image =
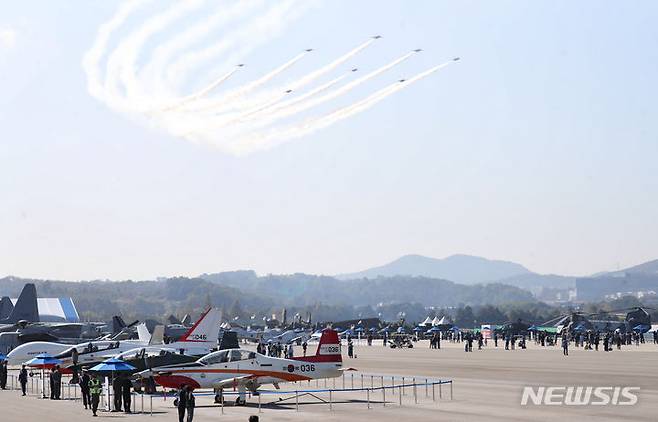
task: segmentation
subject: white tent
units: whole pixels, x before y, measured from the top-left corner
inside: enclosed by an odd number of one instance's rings
[[[437,325],[444,325],[451,324],[450,320],[444,316],[439,320],[439,321]]]
[[[420,324],[423,325],[428,325],[432,324],[432,320],[429,316]]]
[[[432,325],[435,326],[439,325],[441,320],[440,320],[437,315],[432,321]]]

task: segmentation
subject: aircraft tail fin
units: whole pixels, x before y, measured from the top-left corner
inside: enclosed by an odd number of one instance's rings
[[[322,333],[316,353],[314,356],[300,357],[296,357],[293,359],[308,362],[337,363],[342,363],[341,346],[340,340],[337,332],[332,329],[325,329]]]
[[[33,322],[40,322],[38,309],[36,288],[34,284],[28,282],[24,287],[17,301],[8,317],[1,321],[0,322],[5,323],[14,324],[22,320]]]
[[[182,323],[177,317],[172,314],[172,315],[169,316],[168,319],[169,324],[176,325],[182,325]]]
[[[232,331],[222,330],[220,337],[219,346],[219,350],[222,350],[239,348],[238,337],[236,332]]]
[[[219,308],[210,308],[201,315],[199,319],[179,340],[179,342],[208,342],[217,343],[219,336],[219,327],[221,314]]]
[[[149,345],[159,345],[164,343],[164,325],[156,325],[151,336],[149,343]]]
[[[112,319],[112,334],[116,334],[121,332],[126,326],[125,321],[124,323],[123,319],[119,316],[114,315]]]
[[[0,320],[3,320],[9,317],[14,308],[13,303],[12,303],[10,298],[5,296],[0,301]]]
[[[152,336],[149,332],[147,327],[145,323],[140,323],[142,324],[137,325],[137,329],[138,337],[141,342],[148,343],[151,341]]]

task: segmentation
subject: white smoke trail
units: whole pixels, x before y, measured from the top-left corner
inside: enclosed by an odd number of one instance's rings
[[[204,104],[202,108],[195,109],[195,111],[212,109],[218,106],[224,106],[228,103],[241,97],[251,92],[264,85],[272,79],[286,70],[302,59],[310,51],[304,51],[275,69],[256,80],[249,83],[235,90],[224,95],[218,99],[208,104]]]
[[[205,0],[190,0],[182,2],[175,2],[168,10],[149,19],[140,27],[121,42],[108,58],[106,88],[116,98],[121,97],[121,89],[125,90],[125,96],[131,100],[124,105],[128,110],[145,111],[153,108],[153,102],[161,102],[160,98],[155,98],[145,92],[144,85],[138,81],[135,65],[139,51],[148,39],[191,11],[202,6]]]
[[[143,6],[153,0],[135,0],[135,1],[122,3],[117,12],[110,20],[99,27],[96,38],[92,47],[83,57],[82,65],[87,77],[87,85],[89,93],[97,99],[102,100],[106,100],[106,92],[101,80],[100,62],[106,51],[107,45],[113,32],[120,28],[135,10]]]
[[[203,88],[199,91],[186,97],[184,97],[173,104],[159,111],[165,111],[178,109],[189,103],[199,99],[200,98],[205,96],[214,90],[230,78],[233,74],[239,70],[239,67],[236,67],[224,75],[220,77],[207,86]]]
[[[205,48],[188,52],[169,65],[166,74],[168,83],[173,86],[177,86],[180,82],[196,68],[234,47],[238,48],[242,57],[260,44],[270,39],[284,29],[288,23],[300,16],[309,7],[311,2],[301,2],[297,0],[286,0],[284,1],[271,2],[266,3],[272,6],[261,15],[240,26],[239,30],[226,34],[221,40]]]
[[[240,155],[268,148],[298,137],[307,135],[366,110],[384,99],[441,68],[444,64],[423,72],[404,82],[399,82],[379,90],[358,101],[316,118],[303,120],[303,112],[320,105],[329,104],[410,58],[414,53],[408,53],[357,79],[343,83],[352,70],[335,77],[329,75],[374,43],[375,38],[369,39],[332,61],[302,75],[282,86],[270,86],[276,77],[282,76],[309,53],[305,50],[257,79],[238,84],[229,90],[222,89],[239,76],[237,64],[242,63],[252,51],[281,33],[314,4],[307,0],[283,0],[275,3],[262,0],[248,2],[193,0],[171,2],[165,7],[151,0],[134,0],[120,4],[114,16],[100,27],[93,44],[82,60],[89,93],[112,109],[127,114],[140,122],[176,137],[213,145],[225,151]],[[141,23],[137,22],[138,11],[150,13]],[[296,45],[295,50],[312,47],[307,45]]]
[[[219,6],[217,11],[209,16],[201,22],[182,32],[176,35],[155,48],[151,59],[144,68],[144,74],[153,79],[154,88],[156,92],[166,92],[172,87],[165,80],[162,72],[173,58],[175,54],[183,50],[188,49],[196,42],[198,42],[209,35],[213,31],[223,27],[232,21],[240,19],[254,10],[263,6],[263,0],[252,0],[232,3],[226,8]]]
[[[319,86],[308,92],[302,95],[281,103],[275,107],[270,110],[272,113],[276,113],[279,110],[302,102],[320,93],[325,91],[333,86],[337,84],[354,71],[351,70],[349,73],[340,76],[324,84]]]
[[[368,40],[329,64],[315,71],[308,74],[288,87],[288,89],[297,90],[307,85],[335,69],[360,52],[372,44],[377,38],[372,38]]]
[[[350,117],[366,110],[393,94],[455,62],[455,60],[451,60],[422,72],[407,80],[397,82],[381,89],[354,104],[347,106],[323,116],[309,120],[299,125],[288,128],[284,131],[271,133],[270,135],[243,141],[242,147],[247,151],[263,149],[273,147],[282,141],[305,136],[314,132],[332,125],[339,121]]]
[[[277,120],[297,114],[337,98],[348,93],[359,86],[389,70],[403,62],[416,53],[410,52],[375,70],[343,86],[320,97],[288,107],[282,108],[272,115],[266,116],[271,120]]]

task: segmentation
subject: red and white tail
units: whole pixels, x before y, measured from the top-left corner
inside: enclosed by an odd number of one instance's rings
[[[314,356],[300,357],[296,357],[293,359],[297,360],[311,362],[338,363],[342,363],[341,347],[340,340],[337,332],[332,329],[325,329],[322,333],[316,353]]]
[[[179,340],[179,342],[208,342],[215,343],[218,341],[219,331],[219,326],[221,314],[219,309],[215,308],[211,308],[201,315],[199,319]]]

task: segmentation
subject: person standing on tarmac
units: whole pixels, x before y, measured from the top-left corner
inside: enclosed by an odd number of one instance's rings
[[[112,382],[112,386],[114,397],[114,408],[113,412],[120,412],[122,409],[122,381],[120,376],[116,376]]]
[[[195,405],[195,397],[191,388],[188,387],[187,392],[187,401],[186,405],[187,413],[187,421],[185,422],[193,422],[194,413]]]
[[[568,356],[568,349],[569,343],[568,334],[566,333],[565,332],[562,336],[562,342],[563,354],[564,356]]]
[[[83,403],[85,409],[91,408],[92,402],[91,404],[90,386],[89,388],[90,378],[88,372],[84,371],[82,375],[79,379],[79,384],[81,392]]]
[[[23,396],[27,395],[26,394],[26,388],[28,377],[28,373],[25,365],[22,365],[22,367],[19,374],[19,378],[18,378],[21,385],[22,395]]]
[[[188,395],[187,393],[188,389],[188,385],[183,385],[179,393],[176,405],[178,410],[179,422],[185,422],[185,414],[187,407],[187,403]]]
[[[123,377],[121,384],[122,395],[125,413],[131,413],[131,391],[132,385],[131,380],[127,377]]]
[[[54,400],[60,400],[61,398],[61,381],[62,377],[61,372],[59,366],[55,366],[53,373],[51,375],[53,385],[54,389]]]
[[[94,417],[98,416],[97,415],[97,411],[100,399],[100,396],[102,392],[102,387],[101,382],[97,375],[93,375],[93,376],[89,382],[89,389],[91,396],[91,407]]]
[[[50,393],[49,397],[52,401],[54,398],[55,393],[54,380],[54,368],[52,368],[50,372],[49,379],[49,393]]]
[[[7,363],[5,360],[0,360],[0,389],[5,390],[6,388],[8,372]]]

